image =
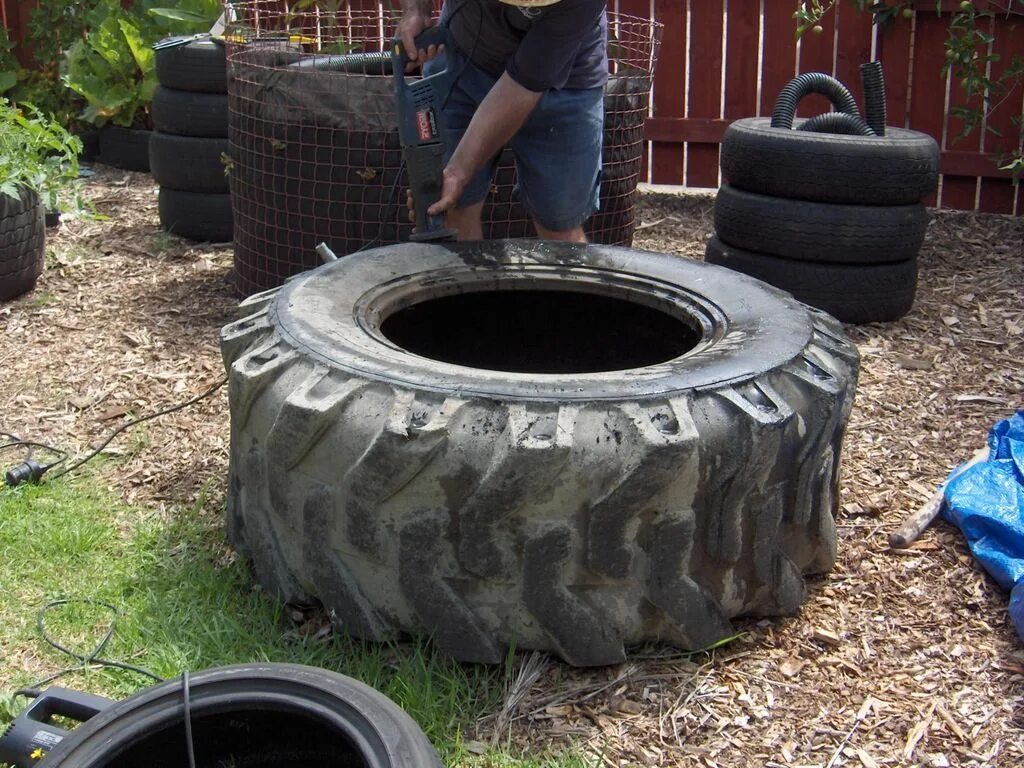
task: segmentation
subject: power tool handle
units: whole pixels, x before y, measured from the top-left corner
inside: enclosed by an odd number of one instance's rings
[[[40,722],[48,722],[53,716],[60,716],[80,722],[85,722],[114,703],[109,699],[91,694],[58,687],[51,687],[41,693],[23,714],[28,718]]]
[[[105,698],[62,688],[54,687],[43,692],[22,712],[0,732],[0,763],[7,763],[19,768],[29,768],[37,763],[41,755],[45,755],[65,739],[72,732],[53,723],[53,718],[57,716],[83,723],[111,706],[114,702]]]
[[[438,24],[424,30],[415,39],[416,50],[425,50],[432,45],[437,46],[448,44],[448,29],[444,26]],[[404,77],[405,69],[410,60],[401,38],[394,38],[392,45],[392,55],[395,60],[395,65],[393,69],[393,77],[398,78]]]
[[[430,205],[440,198],[442,190],[445,147],[441,142],[405,147],[405,158],[410,186],[412,192],[415,217],[415,231],[411,236],[412,241],[422,241],[452,239],[455,233],[445,228],[443,215],[430,215],[427,211]]]

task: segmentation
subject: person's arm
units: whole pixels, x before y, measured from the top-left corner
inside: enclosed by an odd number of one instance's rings
[[[520,85],[505,72],[499,79],[479,106],[444,171],[441,198],[427,210],[432,215],[437,215],[455,207],[464,188],[478,170],[502,149],[523,125],[544,93],[531,91]]]

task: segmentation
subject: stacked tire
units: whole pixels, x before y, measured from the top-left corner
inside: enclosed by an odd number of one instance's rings
[[[707,245],[705,260],[754,276],[793,294],[796,298],[847,323],[890,321],[905,315],[913,306],[918,274],[917,257],[930,219],[921,201],[934,190],[937,181],[939,154],[937,143],[924,133],[884,126],[884,113],[872,129],[862,120],[851,97],[835,105],[845,111],[794,122],[791,112],[780,121],[778,104],[773,118],[740,119],[727,127],[721,150],[722,185],[716,200],[714,216],[716,234]],[[845,132],[817,132],[813,129],[827,119],[825,130]]]
[[[226,242],[232,240],[233,230],[231,206],[226,169],[228,154],[228,105],[225,51],[223,45],[211,39],[197,39],[182,45],[157,49],[156,64],[159,85],[154,93],[152,115],[155,130],[151,138],[149,149],[151,173],[160,186],[159,211],[161,225],[169,232],[197,241]]]
[[[0,302],[12,299],[33,289],[44,268],[45,220],[45,209],[38,195],[28,189],[19,188],[15,197],[0,192]]]

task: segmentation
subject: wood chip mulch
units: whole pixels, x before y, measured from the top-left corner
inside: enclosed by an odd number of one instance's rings
[[[502,710],[486,714],[467,738],[472,752],[499,741],[537,753],[581,745],[604,766],[659,765],[794,767],[801,766],[1024,766],[1024,649],[1007,618],[1007,595],[975,565],[956,530],[940,522],[904,553],[889,550],[885,537],[931,494],[949,470],[982,446],[990,426],[1024,404],[1024,218],[935,212],[921,256],[916,308],[900,322],[847,328],[862,353],[861,378],[844,452],[838,565],[830,575],[812,582],[806,607],[795,618],[741,623],[742,638],[708,656],[685,657],[655,648],[619,667],[577,671],[538,655],[524,655]],[[190,244],[158,229],[155,187],[149,177],[99,167],[87,187],[105,221],[71,221],[49,234],[47,269],[33,294],[0,306],[0,430],[83,453],[127,419],[182,402],[212,386],[224,375],[216,339],[219,328],[233,318],[237,299],[229,284],[232,248]],[[205,492],[209,510],[223,503],[228,441],[226,395],[223,389],[201,403],[127,431],[106,452],[120,456],[97,471],[126,501],[160,511],[187,507]],[[699,259],[712,226],[710,196],[647,194],[642,197],[636,246]]]

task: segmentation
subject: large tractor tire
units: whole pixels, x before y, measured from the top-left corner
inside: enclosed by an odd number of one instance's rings
[[[230,539],[253,563],[259,583],[285,602],[321,601],[339,630],[379,641],[407,632],[430,635],[441,649],[464,661],[498,663],[509,648],[550,650],[575,666],[620,663],[627,647],[651,640],[699,650],[732,633],[731,617],[793,614],[806,596],[803,576],[833,567],[840,447],[855,388],[859,355],[837,322],[757,280],[679,257],[620,248],[520,241],[400,245],[350,255],[241,303],[242,318],[222,329],[221,344],[230,382],[231,450],[227,522]]]

